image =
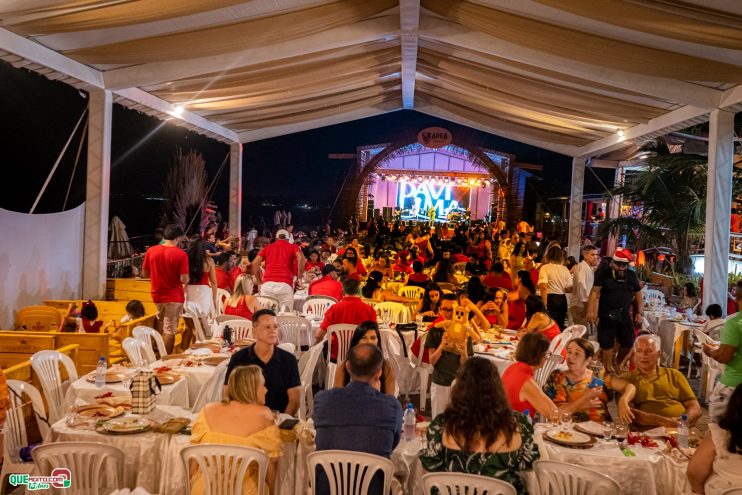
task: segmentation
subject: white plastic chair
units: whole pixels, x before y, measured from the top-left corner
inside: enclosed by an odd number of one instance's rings
[[[561,494],[566,495],[619,495],[620,487],[618,483],[608,476],[597,471],[572,464],[554,461],[538,460],[533,465],[537,477],[541,495]]]
[[[335,324],[328,327],[327,339],[328,343],[328,361],[330,355],[332,344],[332,336],[335,335],[338,343],[338,350],[336,363],[329,362],[328,365],[328,371],[326,385],[326,389],[334,388],[335,375],[337,368],[337,364],[346,360],[347,355],[356,325],[348,324]]]
[[[252,321],[245,319],[240,320],[228,320],[221,323],[216,327],[216,336],[222,336],[225,327],[229,326],[232,331],[231,339],[233,343],[243,339],[252,338]]]
[[[411,366],[409,359],[404,357],[401,351],[404,345],[396,331],[384,329],[380,331],[382,350],[385,358],[393,369],[396,381],[395,397],[398,397],[401,389],[400,384],[408,375],[408,371]],[[408,388],[404,388],[406,395],[408,392]]]
[[[422,476],[421,480],[424,494],[427,495],[432,495],[434,487],[439,495],[457,495],[461,494],[474,495],[516,495],[517,491],[513,485],[509,483],[495,478],[470,474],[447,472],[442,472],[438,473],[429,473]]]
[[[586,333],[587,329],[584,325],[571,325],[553,339],[550,344],[549,349],[553,354],[561,354],[564,349],[571,339],[582,337]]]
[[[206,340],[206,337],[204,329],[201,323],[201,319],[199,315],[193,312],[188,306],[184,306],[184,312],[182,316],[184,318],[192,320],[195,335],[194,335],[196,342],[202,342]],[[185,349],[182,350],[185,351]]]
[[[47,474],[58,468],[68,468],[72,475],[72,482],[70,487],[60,491],[58,493],[86,495],[102,493],[109,493],[111,488],[122,489],[124,482],[124,454],[122,450],[111,445],[93,442],[57,442],[39,446],[32,450],[36,472]],[[109,479],[109,475],[113,475],[115,479]]]
[[[416,286],[404,286],[399,289],[398,294],[400,296],[408,298],[422,299],[426,289]]]
[[[296,350],[296,345],[290,342],[285,342],[283,343],[278,343],[277,347],[283,350],[292,354],[294,354]]]
[[[410,320],[409,313],[406,306],[404,304],[397,302],[381,302],[374,306],[377,316],[380,321],[387,321],[390,323],[408,323]]]
[[[311,324],[306,318],[298,316],[277,316],[277,322],[279,329],[279,343],[293,343],[300,356],[302,346],[308,347],[312,345],[314,338]]]
[[[563,362],[563,357],[559,354],[553,354],[545,361],[544,365],[536,370],[534,378],[539,388],[543,388],[546,382],[553,371],[557,366]]]
[[[228,366],[229,360],[226,359],[217,365],[213,373],[201,387],[191,410],[195,413],[200,412],[206,404],[214,402],[222,401],[223,387]]]
[[[226,302],[231,296],[230,292],[226,290],[221,288],[217,288],[217,304],[215,309],[216,313],[216,317],[224,314],[224,309],[226,305]]]
[[[270,309],[277,313],[279,311],[280,303],[278,299],[272,296],[262,295],[256,295],[257,303],[264,309]]]
[[[325,473],[328,479],[331,495],[367,495],[371,481],[377,471],[381,471],[383,475],[383,494],[389,493],[394,467],[392,461],[383,457],[361,452],[338,450],[325,450],[311,453],[306,457],[312,486],[316,491],[317,483],[317,467],[321,468]]]
[[[315,370],[322,354],[323,346],[324,341],[315,345],[302,355],[298,363],[302,387],[301,392],[299,415],[300,419],[305,420],[312,416],[313,410],[313,379]]]
[[[225,321],[238,320],[242,320],[251,321],[247,318],[246,318],[239,316],[227,314],[223,314],[218,316],[213,320],[217,324],[221,323]]]
[[[48,439],[49,427],[41,418],[47,418],[41,394],[34,386],[28,383],[16,380],[7,380],[7,384],[10,391],[9,396],[10,405],[6,413],[2,469],[0,473],[0,495],[5,495],[5,477],[10,473],[30,474],[34,467],[33,462],[24,462],[19,456],[21,448],[29,445],[25,422],[23,407],[24,402],[30,402],[36,417],[36,422],[43,440]]]
[[[48,418],[50,423],[56,422],[63,416],[64,410],[64,398],[67,385],[77,380],[78,374],[73,360],[68,356],[60,352],[52,350],[44,350],[36,353],[30,359],[31,365],[39,380],[41,385],[43,394],[49,410],[49,414]],[[62,381],[59,367],[60,363],[65,368],[68,378],[66,386]]]
[[[206,444],[186,447],[180,452],[186,474],[190,472],[191,461],[195,462],[204,480],[204,495],[240,495],[250,465],[256,463],[258,468],[257,491],[258,495],[263,495],[268,462],[267,455],[262,450],[250,447],[224,444]],[[186,492],[190,494],[190,483]]]
[[[155,362],[156,360],[150,348],[148,348],[141,340],[131,337],[127,337],[122,342],[122,346],[129,360],[135,368],[145,367]]]
[[[420,350],[418,355],[416,356],[412,353],[409,354],[413,366],[417,369],[420,379],[420,410],[425,411],[427,399],[427,395],[428,383],[433,370],[431,365],[423,361],[423,358],[425,350],[425,344],[428,334],[426,333],[421,333],[419,338],[420,344]]]
[[[333,305],[337,302],[334,298],[327,296],[310,296],[304,303],[302,309],[302,315],[311,315],[316,318],[324,317],[325,312]]]
[[[717,378],[723,371],[725,365],[722,364],[703,353],[701,355],[703,365],[707,371],[707,376],[703,387],[704,399],[706,403],[708,403]],[[713,339],[703,332],[701,328],[693,328],[693,334],[700,345],[707,344],[714,345],[718,345],[718,342],[714,341]]]
[[[644,303],[656,302],[657,303],[663,305],[665,304],[665,297],[663,293],[657,289],[653,289],[645,288],[643,296]]]
[[[150,327],[144,326],[137,326],[132,331],[133,337],[143,342],[154,354],[154,350],[152,340],[154,340],[160,358],[164,358],[167,354],[165,343],[160,333],[156,330]]]

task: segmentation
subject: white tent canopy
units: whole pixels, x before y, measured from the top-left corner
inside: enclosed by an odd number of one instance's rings
[[[233,145],[233,164],[242,161],[239,144],[408,108],[574,157],[572,204],[581,204],[584,160],[711,119],[710,167],[719,174],[720,185],[709,182],[711,200],[708,225],[723,225],[730,205],[727,175],[731,177],[731,116],[742,108],[742,4],[731,0],[474,0],[180,0],[176,2],[95,0],[6,0],[0,4],[0,58],[92,92],[89,161],[99,161],[98,179],[106,179],[110,146],[110,105],[114,102],[166,119]],[[230,227],[239,231],[240,172],[232,168]],[[106,201],[87,203],[107,217]],[[572,218],[572,238],[578,233],[579,217]],[[707,247],[723,240],[707,233]]]

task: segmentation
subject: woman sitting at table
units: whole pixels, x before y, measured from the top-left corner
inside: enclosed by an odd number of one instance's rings
[[[321,261],[319,252],[316,250],[312,250],[309,254],[309,256],[305,264],[305,272],[310,270],[317,269],[315,271],[318,275],[325,264],[323,261]]]
[[[229,376],[227,384],[227,396],[219,403],[208,403],[197,417],[192,427],[191,444],[224,444],[246,446],[263,450],[269,458],[266,477],[266,484],[270,493],[274,493],[277,468],[277,461],[282,453],[282,440],[272,412],[265,404],[265,398],[267,391],[262,371],[257,365],[237,366]],[[249,469],[241,491],[243,495],[258,494],[257,479],[257,467],[253,464]],[[190,491],[191,495],[200,495],[205,493],[203,475],[192,465],[191,470]]]
[[[417,308],[417,314],[422,316],[424,322],[430,322],[435,321],[438,317],[442,291],[436,282],[431,282],[426,285],[423,297],[419,302]]]
[[[527,490],[518,472],[530,469],[539,456],[538,448],[533,440],[533,427],[524,415],[514,412],[509,405],[497,368],[492,362],[484,358],[472,357],[467,360],[459,370],[457,380],[452,386],[450,402],[444,412],[433,419],[428,429],[426,446],[420,453],[420,460],[426,471],[466,473],[497,478],[512,484],[519,494],[526,494]]]
[[[423,263],[419,260],[415,260],[412,264],[412,269],[413,273],[409,274],[406,279],[404,285],[409,286],[415,286],[425,288],[431,280],[429,276],[423,273],[424,268]]]
[[[560,329],[557,323],[546,311],[543,305],[542,299],[535,295],[527,296],[525,303],[526,309],[526,325],[519,332],[519,336],[529,333],[540,333],[546,337],[550,343],[555,337],[561,333]]]
[[[520,329],[524,324],[526,320],[526,301],[528,297],[535,294],[535,286],[528,271],[522,270],[517,273],[514,285],[514,290],[508,293],[508,317],[507,328],[513,330]]]
[[[387,255],[381,255],[376,261],[370,268],[369,272],[376,271],[380,271],[385,279],[394,279],[394,272],[392,268],[391,263]]]
[[[634,418],[629,403],[633,400],[636,390],[633,385],[614,375],[608,375],[603,379],[595,374],[588,367],[595,353],[594,346],[585,338],[575,338],[568,343],[566,349],[566,358],[567,370],[554,370],[545,384],[544,390],[546,394],[558,407],[562,408],[566,405],[573,404],[576,408],[574,415],[574,421],[591,421],[602,422],[610,418],[606,405],[608,398],[604,390],[605,386],[622,393],[618,402],[618,412],[621,419],[625,424],[630,424]]]
[[[261,307],[256,297],[251,294],[246,292],[246,287],[252,287],[251,283],[245,284],[246,281],[251,282],[252,275],[246,274],[242,274],[236,279],[232,294],[225,302],[224,314],[242,317],[251,320],[254,312],[262,308]]]
[[[727,410],[718,423],[708,423],[708,431],[690,460],[687,470],[687,474],[693,493],[709,495],[721,495],[731,488],[742,486],[742,385],[738,385],[730,397]]]
[[[487,320],[490,324],[499,326],[505,328],[508,323],[508,305],[506,299],[506,293],[502,290],[498,290],[488,289],[482,300],[477,305]]]
[[[410,262],[408,261],[409,251],[401,251],[397,253],[397,258],[395,263],[392,267],[396,275],[400,274],[404,275],[412,273]]]
[[[377,323],[372,321],[364,321],[355,330],[350,343],[349,349],[359,344],[370,344],[378,346],[383,355],[383,349],[381,345],[381,335]],[[380,382],[382,385],[382,392],[388,395],[396,396],[396,380],[393,369],[386,357],[384,360]],[[350,377],[346,370],[345,361],[338,363],[335,379],[335,387],[343,387],[349,383]]]
[[[450,283],[458,286],[458,282],[454,274],[453,262],[450,258],[448,259],[444,258],[439,261],[436,266],[433,273],[432,277],[432,281],[439,283]]]
[[[517,362],[509,366],[503,374],[502,379],[510,406],[515,410],[521,412],[528,411],[532,418],[538,411],[544,418],[552,418],[559,414],[559,409],[537,384],[534,378],[535,370],[543,366],[546,360],[550,355],[549,350],[549,342],[543,334],[537,332],[524,334],[517,346],[514,357]],[[563,409],[570,411],[578,409],[571,403]]]
[[[688,309],[695,311],[698,300],[696,288],[692,282],[687,282],[683,287],[683,295],[680,304],[680,308],[683,312]]]
[[[376,271],[372,271],[369,275],[366,283],[361,290],[362,295],[364,298],[373,299],[384,302],[416,303],[417,299],[403,297],[398,295],[392,291],[384,289],[382,286],[382,280],[383,278],[381,272]]]

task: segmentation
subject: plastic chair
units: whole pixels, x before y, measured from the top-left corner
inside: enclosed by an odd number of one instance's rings
[[[620,495],[620,486],[615,480],[597,471],[572,464],[554,461],[538,460],[533,465],[539,484],[541,495],[561,494],[578,495]]]
[[[58,492],[60,493],[86,495],[102,493],[109,493],[111,487],[115,486],[117,490],[123,488],[124,480],[124,452],[116,447],[100,443],[90,442],[56,442],[36,447],[31,453],[35,464],[35,470],[41,473],[49,473],[58,468],[66,468],[71,472],[73,480],[70,487]],[[111,474],[115,476],[114,480],[107,479]]]
[[[439,495],[457,495],[466,493],[468,495],[516,495],[517,492],[514,486],[507,482],[495,478],[469,474],[446,472],[439,473],[429,473],[422,476],[421,480],[423,491],[425,495],[432,495],[434,487]]]
[[[277,347],[283,350],[292,354],[294,354],[296,350],[296,345],[290,342],[285,342],[283,343],[278,343]]]
[[[240,495],[251,464],[256,463],[258,467],[257,491],[258,495],[263,495],[268,461],[267,455],[262,450],[250,447],[224,444],[206,444],[186,447],[180,452],[186,474],[190,472],[191,461],[195,462],[204,479],[204,495]],[[190,483],[186,492],[190,494]]]
[[[317,483],[317,466],[325,472],[329,482],[331,495],[367,495],[373,477],[377,471],[381,471],[383,475],[383,494],[389,493],[391,481],[394,471],[394,466],[391,460],[371,454],[352,451],[336,450],[325,450],[311,453],[306,457],[312,486],[316,491]]]
[[[334,388],[335,375],[338,363],[345,361],[350,344],[356,325],[348,324],[336,324],[328,326],[328,335],[327,333],[328,346],[330,349],[334,335],[337,340],[338,350],[336,363],[328,362],[328,371],[326,385],[326,389]]]
[[[221,314],[214,319],[214,322],[217,324],[227,321],[236,320],[242,320],[251,321],[247,318],[245,318],[240,316],[225,314]]]
[[[310,323],[306,318],[298,316],[278,316],[277,321],[279,329],[279,343],[293,343],[298,353],[301,353],[302,346],[310,347],[313,342],[313,338],[312,327]]]
[[[298,363],[300,374],[301,384],[301,393],[299,415],[300,419],[305,420],[312,416],[313,410],[313,382],[314,372],[321,356],[324,345],[322,342],[315,345],[302,355]]]
[[[232,331],[231,339],[233,343],[243,339],[252,338],[252,321],[245,319],[240,320],[228,320],[221,323],[215,328],[216,336],[222,336],[225,327],[229,326]]]
[[[49,426],[41,418],[47,418],[41,394],[32,384],[16,380],[7,380],[7,385],[11,392],[9,396],[10,404],[6,413],[2,469],[0,473],[0,495],[5,495],[5,477],[10,473],[30,474],[34,467],[33,462],[25,462],[19,457],[20,449],[29,445],[24,415],[23,405],[29,401],[36,417],[36,422],[43,440],[47,438],[49,433]],[[22,399],[25,393],[27,400]]]
[[[264,309],[270,309],[277,313],[279,309],[280,304],[278,299],[272,296],[262,295],[255,295],[259,305]]]
[[[376,304],[374,308],[380,321],[387,321],[390,323],[407,323],[410,321],[408,309],[404,304],[397,302],[382,302],[377,304]]]
[[[333,305],[337,302],[334,298],[327,296],[310,296],[304,303],[302,309],[302,314],[307,315],[311,314],[314,317],[324,317],[325,312]]]
[[[146,346],[143,342],[138,339],[131,337],[127,337],[122,342],[122,346],[129,360],[136,368],[148,366],[156,361],[151,349]]]
[[[167,354],[167,353],[164,341],[160,333],[156,330],[150,327],[144,326],[137,326],[132,331],[132,336],[143,342],[151,350],[154,356],[154,350],[152,340],[154,340],[160,358],[164,358]]]
[[[398,397],[400,392],[400,384],[406,375],[406,371],[411,365],[408,359],[399,353],[404,345],[399,335],[395,330],[380,330],[381,341],[381,345],[385,358],[393,369],[396,381],[395,397]],[[391,344],[393,340],[396,344],[396,349],[393,348]],[[409,390],[405,388],[406,394]]]
[[[409,298],[422,299],[425,292],[425,289],[415,286],[404,286],[399,289],[398,295],[404,297]]]
[[[644,303],[655,302],[664,305],[665,303],[665,297],[663,293],[659,290],[646,288],[643,297]]]
[[[419,354],[416,356],[410,352],[410,358],[414,367],[417,369],[420,379],[420,410],[425,411],[427,399],[427,393],[428,383],[433,370],[431,365],[423,361],[423,357],[425,352],[425,344],[428,334],[426,333],[422,333],[419,338],[420,343]]]
[[[224,314],[224,309],[226,305],[226,302],[231,296],[230,292],[226,290],[221,288],[217,288],[217,304],[215,309],[216,313],[216,317]]]
[[[222,400],[224,384],[229,361],[230,360],[226,359],[217,365],[214,372],[201,387],[192,407],[192,412],[197,413],[201,411],[206,404],[214,402],[219,402]]]
[[[701,355],[702,361],[702,365],[707,369],[707,376],[703,388],[705,402],[708,403],[717,378],[723,371],[724,365],[702,353]],[[707,335],[699,328],[693,328],[693,334],[696,339],[701,345],[705,344],[718,345],[718,342],[715,341]]]
[[[564,361],[564,358],[559,354],[553,354],[545,361],[544,365],[536,370],[534,378],[539,388],[543,388],[543,387],[551,374],[556,367]]]
[[[571,339],[581,337],[586,333],[587,329],[584,325],[571,325],[553,339],[548,349],[554,354],[561,354]]]
[[[195,338],[196,342],[202,342],[206,340],[206,336],[202,325],[200,316],[191,310],[188,306],[184,306],[184,312],[182,316],[183,318],[191,320],[194,328]],[[182,350],[185,351],[185,349]]]
[[[453,264],[453,269],[455,274],[465,274],[467,262],[457,262]]]
[[[62,382],[59,366],[64,366],[68,379],[68,383],[72,383],[78,379],[78,374],[73,360],[68,356],[60,352],[52,350],[44,350],[36,353],[30,358],[31,365],[40,382],[43,394],[47,404],[49,412],[48,418],[50,423],[56,422],[63,416],[64,408],[64,398],[66,390],[65,382]]]
[[[49,306],[42,305],[40,306],[27,306],[20,309],[16,315],[15,322],[15,329],[27,331],[58,331],[62,319],[62,315],[59,309]]]

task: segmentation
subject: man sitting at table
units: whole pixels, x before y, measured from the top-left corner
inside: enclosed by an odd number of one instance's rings
[[[342,284],[338,281],[339,273],[333,263],[322,266],[322,277],[311,282],[308,289],[308,295],[324,295],[332,297],[339,301],[342,297]]]
[[[230,374],[235,367],[246,365],[257,365],[262,369],[267,390],[265,405],[271,409],[293,415],[297,412],[299,407],[301,384],[297,361],[294,355],[277,347],[278,333],[277,319],[275,312],[269,309],[262,309],[255,312],[252,319],[253,325],[252,332],[256,343],[233,354],[229,362],[225,378],[225,387],[228,383]]]
[[[319,392],[314,399],[314,420],[316,431],[316,450],[345,450],[368,453],[384,457],[389,459],[400,440],[402,423],[402,407],[397,399],[380,391],[381,387],[380,379],[382,372],[384,359],[379,347],[371,344],[358,344],[349,351],[346,368],[350,376],[350,383],[344,387],[331,389]],[[327,495],[330,491],[324,471],[319,468],[315,493]],[[382,495],[382,480],[381,473],[377,473],[372,480],[368,494]]]
[[[685,376],[676,369],[660,367],[658,363],[660,355],[660,345],[658,339],[651,335],[640,335],[634,343],[634,358],[636,369],[621,377],[636,388],[636,393],[632,403],[632,411],[635,417],[635,423],[640,426],[656,426],[677,427],[680,422],[680,416],[686,413],[690,427],[694,425],[701,415],[701,408]]]

